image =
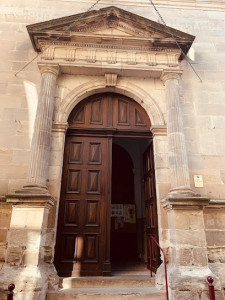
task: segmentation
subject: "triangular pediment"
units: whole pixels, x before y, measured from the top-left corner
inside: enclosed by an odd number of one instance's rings
[[[79,40],[79,38],[112,38],[110,39],[116,38],[119,43],[119,39],[124,39],[125,43],[131,44],[131,40],[140,44],[142,40],[144,45],[150,45],[153,47],[159,47],[178,48],[173,37],[177,40],[185,53],[187,53],[194,39],[193,36],[142,17],[116,7],[111,6],[95,11],[91,11],[84,14],[79,14],[52,20],[27,26],[28,31],[35,50],[37,51],[41,51],[40,43],[44,41],[50,43],[57,39],[58,42],[62,41],[66,42]],[[173,38],[171,35],[172,32]]]

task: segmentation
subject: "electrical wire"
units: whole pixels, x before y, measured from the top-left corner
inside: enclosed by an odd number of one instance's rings
[[[97,0],[88,10],[83,13],[72,23],[63,31],[62,32],[59,36],[50,43],[47,47],[43,49],[42,53],[43,53],[49,48],[57,41],[66,33],[69,32],[72,27],[73,26],[78,22],[90,11],[102,0]],[[16,76],[36,59],[38,58],[39,54],[35,54],[37,55],[34,57],[27,63],[18,71],[14,74]]]
[[[159,17],[161,21],[166,28],[168,32],[171,36],[175,42],[177,46],[180,50],[187,62],[190,66],[191,68],[199,79],[200,81],[201,83],[202,81],[202,80],[200,76],[199,76],[197,72],[192,65],[189,60],[187,56],[184,52],[183,50],[177,41],[174,35],[169,28],[155,5],[152,0],[149,0],[149,1],[152,5]]]

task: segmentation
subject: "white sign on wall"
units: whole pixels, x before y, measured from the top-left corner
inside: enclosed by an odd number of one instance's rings
[[[195,187],[204,187],[203,179],[202,175],[194,175],[194,181]]]

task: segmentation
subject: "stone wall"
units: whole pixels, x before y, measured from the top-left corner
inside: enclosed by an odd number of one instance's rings
[[[4,263],[5,259],[6,250],[7,246],[8,230],[10,222],[11,216],[11,205],[6,204],[6,200],[4,197],[0,197],[0,271]]]
[[[201,82],[185,61],[182,66],[185,71],[182,80],[182,106],[184,118],[184,124],[192,186],[194,186],[193,175],[198,174],[203,175],[204,188],[196,188],[196,192],[206,195],[213,199],[223,199],[225,192],[225,154],[225,144],[224,140],[225,130],[224,73],[225,46],[224,31],[224,1],[219,1],[212,3],[201,1],[189,1],[166,4],[162,1],[154,1],[167,24],[167,25],[197,36],[190,53],[194,67],[203,81]],[[0,163],[2,172],[0,178],[0,195],[4,195],[8,192],[12,192],[21,187],[25,183],[29,156],[29,152],[40,81],[40,74],[35,60],[15,77],[15,73],[36,55],[33,49],[26,30],[26,25],[55,18],[78,13],[86,10],[95,1],[33,1],[18,1],[2,1],[0,5],[0,49],[1,53],[0,98],[0,126],[1,130],[0,145]],[[147,0],[141,2],[138,6],[132,1],[103,1],[97,5],[96,9],[109,5],[114,5],[159,22],[159,18],[153,8],[149,5]],[[156,96],[156,100],[160,103],[160,99]]]

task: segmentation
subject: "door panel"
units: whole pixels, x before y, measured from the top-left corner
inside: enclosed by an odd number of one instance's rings
[[[104,268],[104,248],[105,232],[104,228],[105,224],[106,206],[108,202],[107,188],[110,177],[107,171],[107,165],[111,158],[109,156],[109,139],[105,138],[87,137],[78,137],[68,136],[66,139],[64,165],[59,215],[58,229],[56,249],[56,265],[59,275],[63,276],[80,275],[101,275]]]
[[[146,222],[146,226],[147,238],[153,236],[158,242],[158,235],[157,212],[156,192],[155,187],[155,178],[154,161],[153,146],[151,142],[144,153],[143,157],[144,169],[144,178],[145,196],[145,200]],[[152,248],[152,261],[153,271],[156,271],[160,264],[160,252],[155,243],[151,242]],[[149,243],[147,243],[148,247],[147,251],[148,260],[149,264]]]

